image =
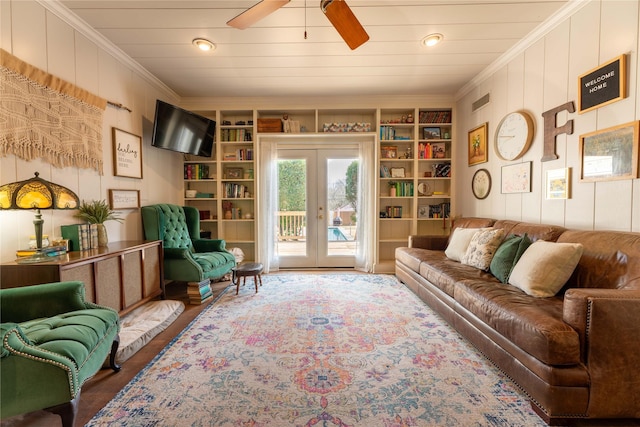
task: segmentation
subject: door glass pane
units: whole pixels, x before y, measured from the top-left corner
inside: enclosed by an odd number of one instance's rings
[[[356,237],[358,170],[358,160],[354,158],[348,159],[341,158],[339,159],[327,159],[327,205],[329,209],[326,238],[327,240],[328,256],[356,256]]]
[[[278,159],[278,214],[277,247],[279,256],[307,256],[307,196],[306,192],[307,184],[307,165],[305,159]]]

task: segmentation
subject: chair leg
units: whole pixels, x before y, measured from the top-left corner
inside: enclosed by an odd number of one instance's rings
[[[47,411],[59,415],[61,418],[63,427],[74,427],[75,420],[78,410],[79,403],[80,397],[80,389],[75,398],[69,402],[59,405],[44,409]]]
[[[112,343],[111,352],[110,351],[109,361],[110,367],[113,371],[118,372],[121,370],[121,366],[116,363],[116,356],[120,341],[119,334],[118,336],[117,334]]]

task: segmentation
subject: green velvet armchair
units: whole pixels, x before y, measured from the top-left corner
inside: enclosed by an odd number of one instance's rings
[[[121,368],[114,362],[118,346],[119,316],[115,310],[85,301],[85,288],[82,282],[74,281],[44,284],[0,290],[0,307],[2,342],[0,354],[0,412],[2,419],[42,409],[61,415],[64,427],[72,427],[75,419],[82,385],[100,369],[109,355],[110,367],[117,372]]]
[[[226,241],[219,239],[200,239],[200,219],[198,210],[193,207],[168,204],[156,204],[142,207],[141,211],[145,240],[162,240],[164,251],[164,273],[165,279],[183,282],[195,282],[199,283],[206,279],[218,279],[229,273],[236,264],[234,255],[225,249]]]

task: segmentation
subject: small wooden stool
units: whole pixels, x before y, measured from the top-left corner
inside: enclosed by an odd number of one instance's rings
[[[239,292],[240,282],[240,278],[243,278],[243,287],[246,283],[246,276],[253,276],[255,285],[256,293],[258,293],[258,280],[262,287],[261,273],[263,272],[263,263],[246,263],[237,266],[232,269],[232,280],[236,285],[236,296]]]

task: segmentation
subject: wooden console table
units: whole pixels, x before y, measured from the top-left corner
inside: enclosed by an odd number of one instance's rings
[[[52,282],[77,280],[85,283],[86,299],[95,303],[113,308],[123,315],[152,299],[160,295],[164,297],[163,261],[163,250],[162,241],[124,241],[109,243],[107,247],[82,251],[69,252],[48,262],[29,264],[19,264],[14,261],[0,264],[0,288],[11,288]]]

